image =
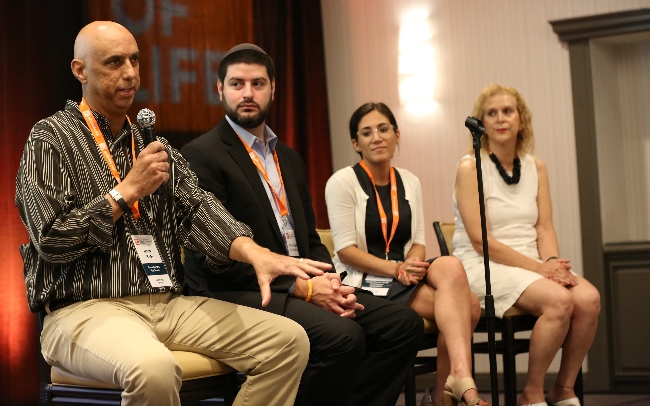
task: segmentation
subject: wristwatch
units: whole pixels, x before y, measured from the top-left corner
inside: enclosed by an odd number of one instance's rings
[[[111,189],[108,193],[117,203],[120,207],[124,213],[126,213],[130,210],[129,207],[126,202],[123,198],[121,194],[115,189]]]

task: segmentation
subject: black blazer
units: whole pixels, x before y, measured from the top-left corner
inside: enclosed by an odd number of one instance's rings
[[[236,219],[252,227],[256,243],[277,253],[287,255],[287,251],[270,202],[259,174],[240,139],[224,117],[216,127],[181,148],[181,153],[198,177],[200,187],[216,196]],[[304,163],[298,153],[281,142],[277,142],[276,149],[289,205],[294,222],[296,239],[301,257],[332,263],[329,252],[321,242],[315,227],[315,217],[308,188]],[[185,276],[186,293],[220,298],[230,301],[260,308],[261,300],[256,275],[252,266],[241,263],[232,271],[217,274],[210,271],[203,256],[196,253],[186,251]],[[268,310],[281,315],[288,289],[296,279],[291,276],[283,276],[275,279],[271,284],[272,300]]]

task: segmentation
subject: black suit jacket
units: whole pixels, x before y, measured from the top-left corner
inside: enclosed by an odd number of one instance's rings
[[[259,174],[240,139],[225,118],[214,128],[181,148],[181,153],[198,177],[200,187],[214,194],[237,220],[244,222],[252,228],[256,243],[277,253],[287,255],[287,251],[270,202]],[[281,142],[277,142],[276,149],[289,205],[294,222],[296,239],[301,257],[331,263],[329,252],[321,242],[315,227],[315,217],[308,188],[304,163],[298,153]],[[209,270],[204,257],[197,253],[186,252],[185,275],[186,293],[214,297],[254,307],[260,307],[261,301],[257,279],[253,267],[248,264],[241,263],[232,271],[225,273],[214,273]],[[295,282],[295,277],[283,276],[275,279],[271,284],[272,300],[267,310],[281,315],[289,287]]]

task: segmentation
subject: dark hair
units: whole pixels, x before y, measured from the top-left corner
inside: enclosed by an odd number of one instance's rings
[[[251,49],[243,49],[227,55],[221,61],[218,70],[218,77],[221,82],[224,83],[228,67],[231,65],[240,63],[261,65],[265,67],[270,80],[274,80],[274,64],[272,58],[267,54]]]
[[[391,125],[397,130],[398,126],[395,118],[392,112],[388,107],[388,106],[381,102],[370,102],[364,104],[357,109],[351,116],[349,126],[351,139],[358,140],[357,132],[359,131],[358,127],[359,123],[364,116],[371,112],[376,110],[383,115],[387,117]]]

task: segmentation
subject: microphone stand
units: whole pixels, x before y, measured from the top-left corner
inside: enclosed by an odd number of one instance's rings
[[[494,299],[491,293],[491,285],[487,231],[482,174],[481,157],[480,153],[481,147],[481,136],[485,133],[485,129],[481,120],[474,117],[467,117],[465,124],[472,134],[475,156],[477,172],[478,194],[481,222],[485,272],[486,291],[485,300],[485,308],[488,331],[488,346],[491,382],[492,406],[499,406],[499,398],[496,353],[495,322],[495,316]]]

